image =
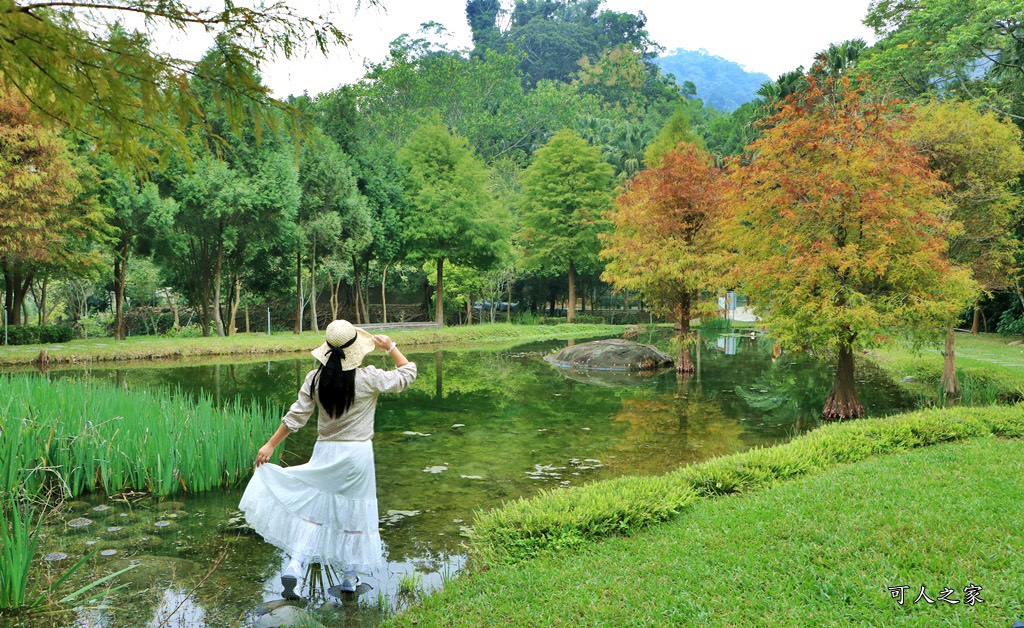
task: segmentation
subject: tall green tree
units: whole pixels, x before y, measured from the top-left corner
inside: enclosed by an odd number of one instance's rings
[[[26,97],[44,124],[69,128],[92,138],[97,147],[142,166],[154,156],[153,148],[165,156],[192,152],[196,148],[189,140],[189,128],[205,119],[201,98],[195,91],[197,75],[209,80],[236,124],[275,124],[278,112],[291,110],[285,104],[271,97],[266,87],[253,79],[247,68],[277,56],[294,57],[313,47],[323,52],[348,41],[330,11],[311,19],[287,3],[270,0],[199,7],[183,0],[120,0],[102,3],[86,0],[39,1],[5,0],[0,3],[0,84]],[[167,52],[153,51],[149,35],[162,30],[189,32],[194,29],[216,34],[223,57],[218,65],[196,67],[192,61]],[[127,17],[143,18],[143,31],[127,30],[122,24]],[[137,141],[142,136],[159,138],[159,145]]]
[[[435,321],[442,327],[444,322],[443,296],[444,292],[443,274],[445,261],[485,270],[495,262],[505,242],[504,221],[488,189],[488,176],[486,166],[473,152],[464,138],[452,134],[443,124],[435,120],[422,126],[411,135],[398,154],[408,170],[406,189],[409,211],[404,224],[408,249],[411,256],[436,263]]]
[[[113,267],[115,314],[115,335],[117,339],[125,339],[126,329],[124,312],[125,294],[131,257],[142,238],[146,237],[154,220],[160,220],[162,214],[173,214],[176,210],[173,199],[161,195],[157,185],[153,182],[143,182],[133,173],[116,165],[111,157],[105,153],[95,153],[100,179],[99,201],[112,210],[110,225],[117,231],[113,243]]]
[[[1012,229],[1021,219],[1021,202],[1014,188],[1024,170],[1024,151],[1021,146],[1021,132],[1016,126],[992,113],[980,113],[972,102],[932,101],[918,107],[904,135],[916,150],[927,157],[929,165],[948,186],[946,196],[952,208],[951,219],[961,227],[949,237],[949,257],[957,264],[970,269],[979,290],[975,293],[973,332],[977,333],[981,309],[980,302],[983,297],[1012,284],[1015,263],[1014,254],[1021,244],[1013,237]],[[945,362],[941,380],[945,395],[953,397],[960,393],[955,368],[954,332],[951,326],[946,337]]]
[[[520,217],[520,238],[528,266],[543,269],[549,273],[567,272],[569,293],[568,320],[572,322],[575,314],[577,273],[580,267],[596,268],[601,247],[599,236],[607,227],[605,212],[610,208],[613,168],[603,160],[600,151],[586,142],[577,132],[562,130],[555,134],[547,144],[536,152],[533,161],[522,177],[524,197]]]

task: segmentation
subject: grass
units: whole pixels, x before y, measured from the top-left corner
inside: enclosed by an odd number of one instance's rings
[[[1008,344],[1019,340],[1012,337],[989,334],[972,334],[958,333],[955,338],[956,364],[958,379],[963,390],[963,403],[978,404],[1011,401],[1024,399],[1024,346]],[[916,351],[905,344],[896,344],[869,351],[869,357],[898,380],[908,376],[919,380],[904,385],[922,396],[924,401],[935,402],[940,398],[939,382],[943,363],[943,357],[938,346]]]
[[[104,382],[63,380],[55,382],[40,376],[16,374],[0,378],[0,493],[36,489],[58,482],[68,497],[99,488],[110,494],[129,489],[147,490],[160,495],[183,491],[200,491],[236,483],[250,474],[255,452],[280,422],[280,414],[260,404],[235,401],[216,408],[211,395],[201,394],[198,399],[170,390],[126,391]]]
[[[244,355],[308,351],[323,342],[323,331],[317,333],[307,332],[298,335],[291,333],[243,333],[228,337],[184,338],[153,336],[139,336],[120,341],[110,338],[79,339],[62,345],[28,345],[0,347],[0,366],[32,363],[39,358],[41,350],[46,349],[49,362],[72,363],[91,361],[132,360],[227,355]],[[382,331],[405,348],[438,345],[449,347],[470,346],[482,343],[516,343],[621,333],[625,326],[593,324],[553,325],[520,325],[505,323],[495,323],[437,329],[394,329]]]
[[[717,458],[654,477],[625,477],[571,488],[544,491],[533,497],[515,500],[477,517],[470,543],[470,556],[477,566],[509,564],[551,553],[577,550],[600,538],[636,530],[674,517],[705,498],[760,490],[804,476],[816,475],[837,466],[882,454],[895,453],[938,443],[992,435],[1012,437],[1024,437],[1024,405],[977,408],[965,407],[922,411],[888,417],[830,424],[799,437],[785,444]]]
[[[859,624],[878,626],[986,625],[1007,626],[1024,616],[1019,558],[1024,552],[1024,534],[1017,517],[1024,488],[1024,443],[990,436],[837,466],[768,491],[696,502],[686,516],[627,537],[619,536],[589,546],[581,553],[549,554],[530,561],[470,573],[389,622],[393,625],[490,625],[545,626],[562,625],[720,625],[815,626]],[[969,606],[963,603],[967,585],[980,585],[982,602]],[[888,587],[907,586],[902,607],[892,598]],[[960,605],[938,601],[940,590],[947,586]],[[923,585],[934,604],[914,603]]]

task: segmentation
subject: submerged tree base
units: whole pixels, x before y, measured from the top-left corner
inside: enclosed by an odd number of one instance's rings
[[[839,351],[836,374],[833,388],[825,404],[822,417],[826,420],[840,420],[860,418],[864,415],[864,408],[860,403],[855,389],[853,352],[850,344],[844,344]]]
[[[845,395],[837,395],[834,390],[826,402],[823,411],[823,419],[828,420],[841,420],[862,418],[864,414],[863,406],[859,402],[855,394],[850,398]]]

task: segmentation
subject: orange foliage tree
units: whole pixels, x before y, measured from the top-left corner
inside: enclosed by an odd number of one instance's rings
[[[604,236],[604,248],[601,254],[608,262],[602,278],[621,289],[627,289],[642,294],[648,301],[666,311],[673,317],[677,329],[686,335],[690,330],[690,322],[700,290],[713,287],[716,279],[717,240],[714,236],[723,201],[723,175],[707,152],[691,144],[683,142],[660,158],[655,165],[639,173],[617,199],[610,216],[614,227],[611,233]],[[680,370],[693,370],[684,352]]]
[[[54,131],[42,127],[25,99],[0,88],[0,268],[3,272],[5,288],[4,301],[10,324],[22,324],[21,310],[27,294],[37,275],[42,272],[63,271],[97,265],[101,261],[99,251],[88,244],[103,237],[106,213],[84,189],[65,144]]]
[[[806,91],[788,97],[761,138],[748,146],[752,161],[733,170],[730,197],[731,218],[723,232],[735,255],[734,268],[771,333],[789,348],[832,352],[839,356],[833,388],[824,408],[824,417],[835,419],[858,417],[863,414],[854,385],[854,348],[876,345],[896,335],[936,339],[973,297],[976,289],[967,271],[953,266],[947,256],[948,235],[955,226],[948,219],[950,209],[943,199],[945,185],[900,133],[908,122],[892,101],[866,98],[863,87],[853,89],[845,79],[819,81],[811,77]]]

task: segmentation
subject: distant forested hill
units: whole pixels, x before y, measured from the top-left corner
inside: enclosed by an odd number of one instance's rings
[[[767,74],[746,72],[739,64],[711,54],[705,50],[693,51],[678,49],[665,56],[654,60],[665,74],[673,74],[678,84],[688,81],[695,83],[697,91],[697,97],[702,99],[705,103],[723,111],[730,111],[744,103],[754,99],[756,91],[763,83],[771,80]]]

